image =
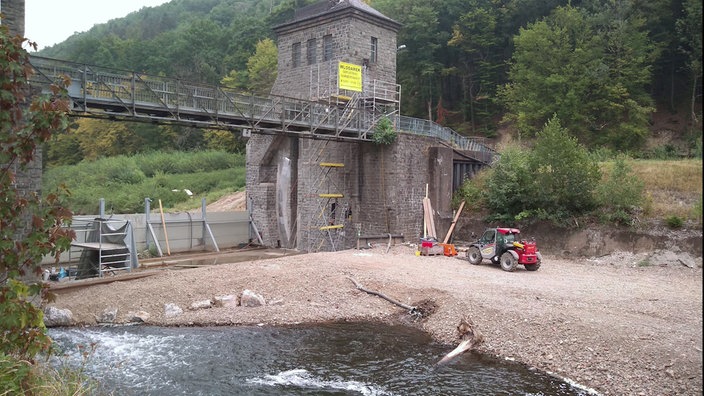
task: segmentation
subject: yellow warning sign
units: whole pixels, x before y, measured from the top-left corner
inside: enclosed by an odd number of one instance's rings
[[[339,62],[338,79],[338,85],[340,89],[344,89],[358,92],[362,92],[362,67],[358,65],[343,62]]]

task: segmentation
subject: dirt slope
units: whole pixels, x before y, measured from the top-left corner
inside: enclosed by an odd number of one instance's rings
[[[206,210],[210,212],[242,211],[247,211],[246,202],[246,192],[242,191],[243,192],[237,192],[227,195],[212,203],[207,205]]]

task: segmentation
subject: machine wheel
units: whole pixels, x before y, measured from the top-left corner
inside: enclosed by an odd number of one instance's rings
[[[470,263],[474,265],[479,265],[482,261],[482,256],[480,250],[475,246],[471,246],[467,251],[467,258]]]
[[[524,265],[525,269],[528,271],[537,271],[540,267],[541,263],[539,261],[535,264],[529,265]]]
[[[515,270],[518,264],[518,262],[516,258],[509,252],[504,252],[506,253],[503,253],[500,259],[500,265],[503,270],[509,272],[511,272]]]

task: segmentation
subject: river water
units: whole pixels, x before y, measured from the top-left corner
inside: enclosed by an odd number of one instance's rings
[[[88,374],[102,385],[101,393],[122,395],[407,395],[586,395],[590,393],[551,376],[528,369],[518,364],[473,353],[466,353],[448,364],[439,367],[434,365],[452,348],[435,343],[427,334],[408,327],[361,323],[284,327],[157,327],[145,326],[50,329],[49,333],[63,355],[53,361],[57,365],[83,366]],[[84,364],[79,346],[84,350],[94,348]]]

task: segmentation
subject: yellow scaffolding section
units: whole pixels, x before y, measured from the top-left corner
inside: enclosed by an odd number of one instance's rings
[[[349,214],[349,203],[344,200],[345,196],[338,187],[341,181],[340,170],[345,167],[344,163],[319,161],[323,153],[326,142],[319,149],[311,152],[311,159],[309,163],[313,168],[311,173],[310,193],[309,197],[318,201],[317,210],[313,213],[308,231],[309,235],[308,252],[324,251],[334,251],[344,246],[346,222]]]

